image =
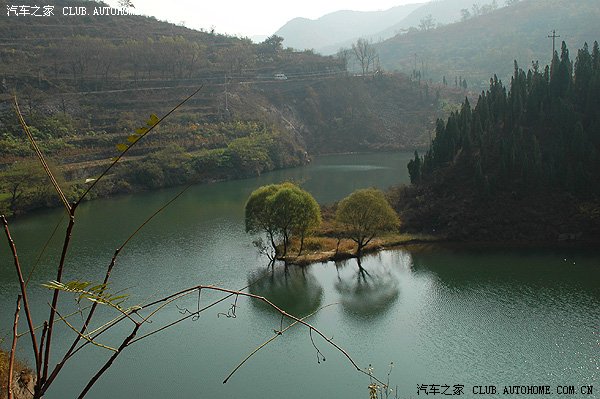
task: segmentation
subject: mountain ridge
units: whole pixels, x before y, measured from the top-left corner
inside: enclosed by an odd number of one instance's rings
[[[380,30],[381,25],[390,25],[395,21],[403,18],[419,7],[422,3],[417,3],[393,7],[386,10],[368,11],[339,10],[322,16],[316,19],[297,17],[289,21],[276,31],[275,34],[284,38],[284,45],[299,49],[318,49],[345,41],[349,38],[359,37]]]
[[[548,37],[554,29],[561,36],[555,46],[560,49],[560,41],[564,40],[569,48],[580,48],[586,41],[590,44],[597,39],[597,22],[600,17],[600,8],[595,0],[580,0],[577,7],[573,7],[571,1],[563,0],[525,0],[508,7],[504,7],[487,14],[471,18],[465,21],[442,26],[425,32],[418,31],[396,36],[376,45],[382,66],[388,70],[402,71],[407,73],[417,68],[422,78],[439,82],[445,78],[452,85],[457,78],[467,79],[469,87],[486,88],[490,77],[495,74],[502,79],[508,78],[512,73],[514,59],[523,67],[530,66],[532,61],[539,61],[541,65],[548,63],[551,57],[552,42]]]
[[[460,9],[465,8],[470,9],[476,3],[479,7],[492,4],[494,0],[441,0],[409,4],[378,11],[358,11],[342,10],[327,14],[317,19],[311,19],[299,17],[289,21],[274,33],[284,38],[284,45],[300,49],[311,48],[325,55],[335,54],[341,47],[348,47],[359,38],[365,38],[375,42],[389,38],[398,33],[418,26],[422,19],[431,16],[435,22],[445,24],[457,21],[460,17]],[[331,29],[326,24],[335,25],[335,29]]]

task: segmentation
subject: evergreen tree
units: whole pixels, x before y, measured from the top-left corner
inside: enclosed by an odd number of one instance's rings
[[[480,191],[515,189],[527,190],[544,185],[575,191],[584,190],[600,193],[600,158],[600,50],[596,41],[591,54],[586,44],[579,52],[573,67],[568,49],[563,42],[560,56],[555,52],[551,65],[541,70],[537,62],[532,63],[532,68],[526,72],[520,69],[516,63],[509,93],[496,76],[490,79],[490,88],[481,94],[473,110],[466,98],[460,111],[451,113],[446,122],[438,120],[436,127],[436,135],[428,152],[420,159],[416,153],[409,165],[412,182],[416,184],[427,180],[440,169],[451,168],[460,162],[470,167],[459,169],[467,172],[460,180],[473,182]]]
[[[419,156],[417,151],[415,151],[414,154],[414,159],[408,162],[408,168],[411,183],[415,184],[420,182],[421,176],[421,160]]]

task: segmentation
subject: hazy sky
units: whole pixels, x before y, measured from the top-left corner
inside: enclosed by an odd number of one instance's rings
[[[265,0],[210,0],[206,1],[190,0],[132,0],[138,13],[155,16],[157,19],[164,20],[178,24],[182,22],[188,27],[197,29],[202,28],[207,30],[214,27],[217,32],[250,37],[256,35],[270,35],[288,21],[296,17],[302,17],[315,19],[327,13],[339,10],[357,10],[361,11],[384,10],[399,5],[413,3],[423,3],[429,0],[322,0],[285,1]],[[118,0],[107,0],[111,6],[116,6]]]

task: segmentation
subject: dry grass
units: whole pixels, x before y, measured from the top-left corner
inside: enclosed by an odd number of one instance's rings
[[[7,394],[6,389],[8,376],[9,358],[9,352],[6,352],[0,349],[0,399],[4,399],[7,398]],[[25,370],[30,371],[23,363],[15,359],[14,366],[13,375],[13,379],[21,374],[21,372]]]
[[[291,264],[305,265],[311,263],[332,261],[351,258],[356,256],[356,252],[357,246],[355,242],[349,239],[341,239],[338,244],[338,239],[325,235],[319,235],[324,233],[322,228],[319,234],[305,239],[304,246],[302,254],[298,255],[300,244],[299,240],[293,239],[288,250],[286,261]],[[362,250],[365,252],[372,252],[384,249],[410,245],[412,244],[431,243],[439,241],[440,239],[432,236],[391,233],[375,239]]]

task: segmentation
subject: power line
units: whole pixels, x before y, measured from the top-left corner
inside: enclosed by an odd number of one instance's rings
[[[552,32],[552,35],[548,35],[548,38],[552,38],[552,54],[551,61],[554,57],[555,51],[555,40],[556,38],[560,38],[560,35],[556,35],[556,31],[554,29]]]

